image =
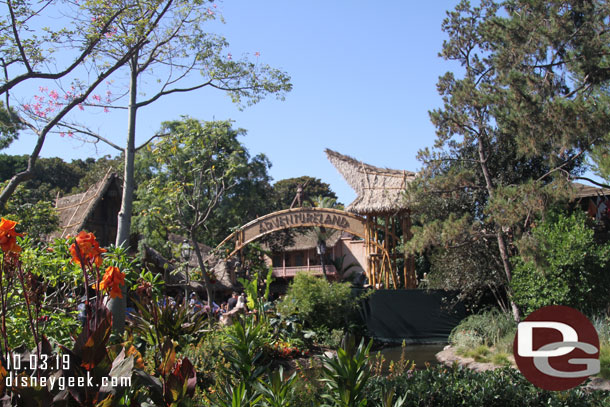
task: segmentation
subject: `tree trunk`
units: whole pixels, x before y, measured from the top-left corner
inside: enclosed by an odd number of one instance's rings
[[[516,322],[520,322],[520,315],[519,310],[512,298],[512,293],[510,288],[510,284],[512,277],[512,273],[507,246],[501,228],[496,224],[496,234],[500,255],[507,280],[507,293],[514,319]],[[478,136],[478,150],[480,166],[484,176],[489,197],[492,198],[494,194],[494,189],[487,164],[487,157],[485,153],[482,137]]]
[[[135,187],[135,176],[134,172],[135,150],[136,119],[137,111],[137,77],[138,55],[137,52],[133,57],[130,64],[131,73],[130,84],[130,100],[128,110],[128,126],[127,145],[124,151],[125,160],[122,199],[120,211],[118,215],[118,224],[116,241],[116,245],[128,246],[129,242],[133,201],[133,195]],[[111,299],[108,306],[113,316],[113,331],[122,335],[125,325],[126,297],[126,289],[122,298],[117,298]]]
[[[320,257],[322,269],[325,280],[328,281],[328,279],[325,264],[324,260],[324,256],[321,254],[320,253]]]
[[[204,282],[204,287],[207,295],[208,317],[211,325],[212,319],[212,299],[211,282],[209,277],[206,271],[206,269],[200,249],[195,236],[195,230],[191,229],[189,234],[190,234],[191,243],[195,252],[200,269],[201,269]]]

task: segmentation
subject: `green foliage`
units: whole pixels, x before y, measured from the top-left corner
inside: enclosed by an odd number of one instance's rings
[[[74,160],[68,163],[57,157],[51,158],[41,158],[37,160],[31,179],[25,182],[20,186],[24,188],[22,200],[32,203],[42,200],[54,201],[58,194],[63,195],[75,192],[81,192],[100,180],[106,173],[109,167],[118,167],[118,159],[111,159],[108,155],[97,159],[91,158]],[[14,174],[26,170],[29,156],[25,155],[16,156],[0,154],[0,182],[8,181]]]
[[[3,213],[3,217],[19,222],[19,231],[25,233],[31,239],[38,242],[42,241],[49,234],[57,229],[59,224],[59,218],[54,204],[48,201],[39,201],[33,202],[27,197],[31,194],[22,186],[19,186],[13,196],[12,200],[8,202]]]
[[[452,367],[437,366],[419,370],[408,371],[401,375],[394,377],[375,376],[370,379],[365,389],[370,405],[377,405],[381,403],[384,392],[395,388],[395,393],[405,398],[404,407],[418,407],[487,406],[519,407],[523,406],[542,407],[565,407],[606,406],[610,401],[610,393],[603,391],[586,391],[581,388],[560,392],[548,391],[537,388],[527,381],[518,370],[510,368],[497,369],[492,371],[477,372],[456,366]]]
[[[304,195],[303,200],[303,204],[314,206],[313,201],[317,196],[325,197],[337,200],[336,194],[331,190],[330,185],[317,178],[306,176],[300,176],[302,177],[284,179],[277,181],[273,186],[274,200],[276,204],[275,210],[289,209],[297,193],[297,189],[298,185],[306,185],[303,191]]]
[[[250,310],[256,310],[264,319],[264,304],[268,301],[270,286],[273,280],[272,274],[273,270],[270,266],[266,271],[266,276],[263,280],[261,273],[265,270],[259,270],[255,271],[253,277],[249,280],[242,278],[237,279],[243,285],[247,298],[247,305]],[[259,287],[262,287],[262,292],[259,292]]]
[[[554,1],[535,2],[516,0],[500,2],[485,0],[475,4],[463,0],[448,14],[441,27],[448,35],[440,56],[461,65],[456,73],[449,72],[440,77],[437,87],[444,106],[429,112],[437,131],[434,148],[421,150],[418,157],[424,164],[421,175],[409,188],[408,203],[414,214],[414,238],[405,245],[409,252],[441,251],[433,262],[442,262],[432,268],[441,269],[445,252],[451,256],[451,266],[443,281],[454,281],[456,287],[469,276],[471,282],[465,286],[471,294],[478,294],[490,285],[500,299],[511,299],[510,286],[512,247],[554,203],[567,199],[570,181],[578,177],[584,169],[584,156],[596,146],[607,150],[607,135],[610,131],[610,99],[607,92],[610,76],[604,56],[608,52],[609,22],[606,18],[610,7],[606,2]],[[485,271],[470,275],[473,268]]]
[[[3,102],[0,102],[0,150],[4,149],[10,146],[10,144],[18,138],[18,132],[23,129],[23,124],[19,120],[18,115],[11,109],[6,108]]]
[[[354,296],[349,283],[331,283],[323,279],[301,272],[296,275],[293,282],[290,286],[286,295],[278,306],[278,311],[285,317],[293,315],[303,322],[304,328],[315,329],[348,329],[355,321],[352,317],[358,304],[358,298]]]
[[[294,385],[296,377],[296,370],[288,379],[284,379],[283,367],[281,365],[279,369],[269,374],[266,381],[261,380],[255,385],[257,390],[262,396],[261,402],[264,406],[271,407],[288,407],[293,405],[294,393]]]
[[[449,342],[458,348],[471,349],[481,345],[490,346],[494,346],[504,337],[508,336],[513,337],[516,330],[516,324],[509,314],[501,312],[495,308],[490,310],[475,314],[469,316],[460,322],[452,331],[449,338]]]
[[[19,241],[22,250],[20,258],[23,271],[32,275],[36,284],[45,293],[39,292],[40,305],[35,310],[37,325],[41,333],[63,345],[69,345],[72,341],[71,336],[80,329],[80,324],[77,318],[78,313],[77,309],[79,294],[78,286],[82,281],[82,270],[69,262],[71,257],[65,240],[57,239],[48,247],[40,247],[33,241],[26,237]],[[8,301],[14,304],[7,316],[7,333],[10,347],[16,347],[23,344],[30,348],[34,346],[34,339],[28,323],[28,318],[22,293],[22,288],[16,281],[5,278],[4,283]]]
[[[325,383],[327,392],[321,396],[327,400],[330,405],[340,407],[359,407],[366,406],[367,402],[367,393],[365,389],[366,384],[371,374],[368,359],[370,349],[372,345],[372,339],[366,347],[363,338],[357,348],[355,344],[355,340],[353,336],[348,336],[345,341],[342,347],[338,348],[336,357],[328,358],[323,358],[323,376],[321,380]]]
[[[168,303],[164,307],[155,302],[149,301],[145,303],[136,302],[138,313],[133,318],[130,330],[134,336],[134,340],[139,344],[140,349],[144,349],[145,345],[150,347],[159,349],[167,338],[171,338],[179,343],[181,347],[190,344],[198,342],[202,334],[207,321],[207,315],[202,312],[194,313],[191,308],[187,305],[177,303],[174,305]]]
[[[251,406],[256,404],[260,396],[256,390],[256,384],[268,367],[261,364],[262,350],[264,342],[264,332],[262,326],[257,324],[251,317],[244,320],[240,320],[233,324],[227,332],[227,350],[224,355],[229,365],[222,372],[223,385],[221,385],[214,402],[220,406],[228,405],[229,401],[238,402],[240,406]]]
[[[154,175],[150,180],[141,184],[137,192],[138,200],[135,204],[135,211],[140,214],[134,218],[137,230],[145,234],[145,241],[152,238],[146,236],[152,234],[153,240],[147,243],[162,250],[168,233],[187,233],[194,224],[198,240],[213,245],[217,244],[230,233],[221,224],[220,218],[226,211],[217,212],[220,207],[237,198],[233,196],[233,188],[249,182],[248,177],[251,167],[257,165],[250,161],[248,152],[238,140],[239,136],[245,133],[243,129],[233,129],[230,122],[201,122],[189,117],[182,120],[165,123],[162,129],[163,137],[157,140],[151,148],[150,154],[152,159],[150,167]],[[201,226],[209,222],[213,225],[214,235]],[[189,205],[200,208],[198,212],[193,210]]]
[[[227,338],[224,331],[218,330],[211,330],[203,334],[199,342],[185,345],[179,354],[193,361],[197,374],[198,387],[207,390],[207,389],[217,387],[224,384],[220,371],[225,367],[226,361],[224,357],[224,351],[227,345]]]
[[[536,243],[526,250],[516,259],[513,279],[511,283],[514,293],[514,300],[526,314],[546,305],[565,305],[574,307],[586,313],[594,313],[607,306],[607,294],[610,289],[610,276],[608,276],[608,260],[610,260],[610,244],[598,244],[594,238],[594,231],[588,223],[584,213],[576,212],[570,215],[559,213],[552,213],[532,230],[531,239]]]

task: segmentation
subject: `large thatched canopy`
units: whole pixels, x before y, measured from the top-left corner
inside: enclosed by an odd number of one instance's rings
[[[410,171],[381,168],[366,164],[353,158],[326,148],[327,157],[357,194],[356,198],[351,204],[347,206],[346,210],[363,215],[396,213],[407,209],[402,194],[407,184],[416,177],[416,173]]]
[[[55,238],[64,238],[70,235],[74,236],[82,230],[94,232],[101,245],[105,246],[114,242],[116,236],[117,222],[117,215],[119,211],[122,191],[121,183],[118,175],[109,170],[103,178],[83,192],[59,198],[56,203],[59,220],[59,229],[48,236],[49,241]]]

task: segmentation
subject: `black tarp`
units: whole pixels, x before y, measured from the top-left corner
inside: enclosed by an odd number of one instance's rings
[[[363,315],[369,334],[375,338],[383,341],[416,343],[446,342],[451,331],[466,315],[465,307],[459,303],[450,307],[457,293],[438,290],[415,290],[376,290],[364,300],[363,309]]]

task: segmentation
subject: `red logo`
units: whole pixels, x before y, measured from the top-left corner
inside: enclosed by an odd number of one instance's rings
[[[582,313],[570,307],[564,306],[546,306],[532,313],[522,322],[518,326],[513,346],[515,360],[520,371],[534,385],[543,389],[557,391],[566,390],[580,385],[591,375],[599,373],[600,369],[599,358],[599,338],[593,325]]]

